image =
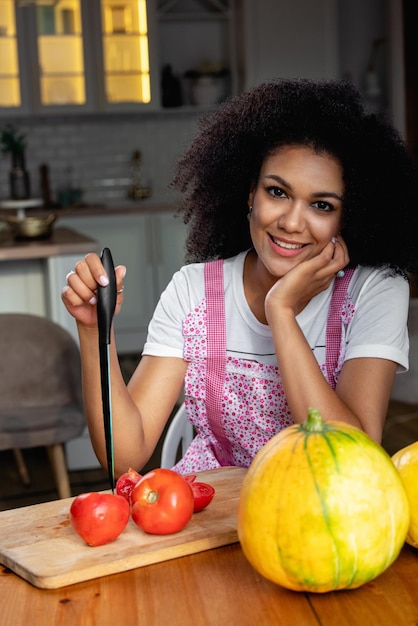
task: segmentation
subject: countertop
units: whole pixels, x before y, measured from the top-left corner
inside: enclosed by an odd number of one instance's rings
[[[58,208],[30,207],[24,210],[27,216],[54,213],[57,218],[50,237],[44,239],[20,240],[14,239],[13,235],[4,229],[0,230],[0,261],[8,261],[50,257],[65,254],[86,253],[96,249],[98,244],[95,240],[85,236],[67,227],[60,227],[60,218],[72,217],[77,218],[100,216],[132,215],[146,213],[170,212],[174,215],[178,207],[176,203],[166,203],[146,200],[139,202],[124,202],[112,205],[85,205],[66,208]],[[12,207],[2,210],[0,205],[0,222],[6,222]]]
[[[0,202],[0,222],[6,222],[11,213],[10,209],[14,209],[14,214],[20,214],[22,218],[25,216],[32,216],[47,215],[53,213],[56,217],[58,222],[60,218],[75,217],[87,217],[108,215],[131,215],[145,213],[151,213],[166,212],[175,214],[180,204],[172,203],[157,202],[148,200],[144,200],[140,202],[124,202],[108,205],[103,204],[91,205],[82,205],[65,208],[53,207],[45,207],[37,205],[28,205],[19,209],[6,202]]]
[[[91,252],[97,248],[97,242],[93,239],[66,227],[54,227],[51,237],[43,239],[37,239],[17,240],[13,238],[12,234],[6,236],[0,242],[0,261],[9,261],[46,258],[61,255],[66,255]]]
[[[53,212],[56,216],[58,220],[61,217],[78,217],[100,215],[127,214],[132,214],[148,212],[170,212],[174,214],[178,208],[178,204],[172,203],[158,203],[147,200],[139,202],[129,202],[131,203],[121,202],[120,204],[104,205],[86,205],[63,208],[41,209],[45,212]],[[32,211],[35,215],[36,209],[27,211],[28,216]]]

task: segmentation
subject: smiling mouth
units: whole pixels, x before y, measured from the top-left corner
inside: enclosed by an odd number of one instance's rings
[[[293,244],[279,240],[278,240],[271,236],[271,240],[278,246],[281,248],[288,250],[298,250],[303,248],[305,244]]]

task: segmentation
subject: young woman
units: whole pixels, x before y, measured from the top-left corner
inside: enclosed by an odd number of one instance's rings
[[[112,345],[112,386],[115,460],[116,474],[126,471],[129,466],[141,469],[150,456],[184,386],[187,413],[198,434],[176,469],[185,473],[233,464],[247,467],[259,448],[284,427],[304,421],[310,405],[320,410],[325,420],[341,420],[362,429],[380,443],[394,375],[408,367],[407,319],[409,296],[408,276],[418,272],[416,247],[418,187],[416,173],[405,146],[393,127],[365,109],[355,88],[343,82],[270,81],[235,98],[201,121],[199,132],[179,162],[172,185],[183,193],[182,211],[190,229],[187,245],[187,265],[175,274],[156,307],[141,360],[127,387],[122,380],[114,341]],[[69,274],[62,300],[77,321],[82,359],[85,406],[92,441],[99,460],[106,465],[99,375],[96,285],[108,283],[98,255],[88,254]],[[123,298],[122,287],[126,267],[116,267],[119,311]]]

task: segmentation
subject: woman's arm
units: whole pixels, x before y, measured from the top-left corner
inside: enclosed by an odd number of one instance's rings
[[[131,467],[140,471],[152,454],[167,421],[181,392],[187,365],[182,359],[174,358],[143,356],[127,387],[122,376],[113,337],[111,345],[111,377],[112,409],[115,474],[120,475]],[[92,444],[101,465],[106,468],[106,456],[100,381],[100,370],[97,346],[98,342],[89,335],[86,339],[84,329],[80,329],[80,340],[82,359],[82,372],[84,405]]]
[[[308,408],[312,406],[320,410],[325,420],[340,420],[361,428],[376,440],[381,441],[383,426],[397,365],[393,360],[377,358],[354,358],[346,361],[342,368],[335,392],[328,384],[296,319],[296,315],[314,295],[327,288],[334,277],[336,267],[344,264],[341,260],[348,261],[348,255],[344,242],[340,239],[332,252],[332,243],[318,256],[296,267],[276,283],[267,295],[265,303],[266,314],[272,333],[283,385],[290,410],[295,421],[300,423],[305,420]]]
[[[318,409],[325,420],[341,420],[362,429],[380,443],[389,400],[397,365],[392,361],[376,358],[359,358],[348,360],[343,365],[335,392],[328,384],[294,316],[277,316],[272,330],[282,381],[289,407],[295,422],[300,423],[306,419],[307,411],[310,406]]]
[[[162,357],[143,357],[128,386],[124,382],[120,368],[113,333],[110,349],[113,432],[116,476],[123,473],[130,467],[140,470],[150,457],[178,398],[184,382],[184,377],[187,365],[183,359]],[[106,468],[106,457],[101,392],[96,303],[96,290],[98,284],[106,284],[107,277],[98,256],[90,253],[84,260],[77,263],[75,270],[67,278],[68,286],[63,290],[62,299],[69,312],[75,317],[79,335],[82,370],[83,398],[87,422],[93,447],[101,464]],[[121,290],[123,279],[126,271],[124,267],[116,267],[117,291]],[[124,293],[119,293],[117,297],[116,315],[120,308]]]

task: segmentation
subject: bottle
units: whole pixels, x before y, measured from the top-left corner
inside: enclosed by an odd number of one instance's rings
[[[131,171],[132,183],[128,189],[128,193],[127,194],[129,198],[136,201],[150,197],[151,193],[151,188],[147,186],[143,186],[142,182],[141,171],[142,155],[139,150],[135,150],[132,156],[131,161]]]
[[[178,77],[174,75],[171,65],[167,64],[162,68],[162,79],[161,83],[162,87],[162,105],[164,108],[177,107],[181,106],[183,102],[182,97],[181,85]]]
[[[12,166],[9,177],[11,198],[14,200],[21,200],[30,198],[30,177],[25,165],[25,155],[23,150],[19,152],[12,152]]]

